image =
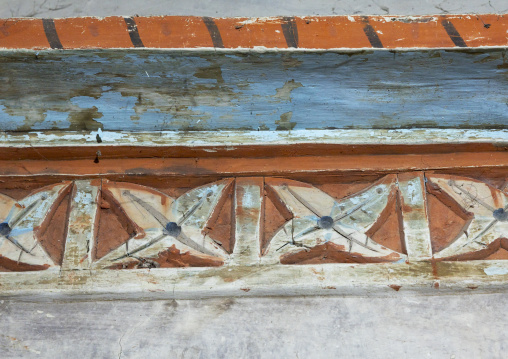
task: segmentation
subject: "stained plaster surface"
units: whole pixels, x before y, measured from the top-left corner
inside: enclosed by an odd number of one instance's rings
[[[483,294],[436,296],[411,296],[400,291],[389,297],[380,298],[368,297],[250,298],[226,298],[194,301],[184,300],[133,302],[128,301],[90,302],[15,302],[6,300],[0,301],[0,353],[3,358],[263,358],[501,358],[508,348],[508,323],[504,315],[508,304],[506,294]]]

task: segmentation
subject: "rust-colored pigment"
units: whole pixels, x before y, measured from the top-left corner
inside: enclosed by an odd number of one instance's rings
[[[191,254],[190,252],[182,252],[173,245],[168,249],[162,252],[160,252],[157,258],[153,258],[141,260],[134,260],[131,262],[124,264],[120,264],[110,267],[110,269],[124,269],[147,268],[155,268],[192,267],[214,267],[223,265],[224,263],[221,259],[205,255],[196,256]]]
[[[387,205],[376,222],[366,233],[366,235],[379,244],[400,253],[407,254],[405,246],[405,242],[402,219],[402,214],[400,201],[400,197],[398,191],[393,191],[390,196]]]
[[[11,259],[4,257],[0,255],[0,271],[6,271],[8,272],[13,271],[17,272],[24,271],[36,271],[45,270],[49,268],[49,265],[31,265],[11,260]]]
[[[482,14],[481,16],[467,15],[450,15],[409,17],[388,15],[384,16],[322,16],[251,18],[219,18],[188,16],[177,16],[127,17],[113,16],[102,18],[90,17],[58,19],[33,19],[25,18],[3,19],[0,27],[0,47],[8,49],[93,49],[145,47],[150,48],[252,48],[256,47],[275,48],[332,49],[342,48],[349,49],[382,48],[394,49],[483,47],[494,46],[507,46],[508,16],[500,14]]]
[[[99,204],[97,232],[95,242],[93,258],[99,259],[142,231],[126,215],[119,204],[108,191],[103,189],[101,195]]]
[[[385,257],[374,257],[370,258],[354,252],[348,252],[347,249],[342,246],[330,242],[316,246],[310,249],[301,251],[293,254],[286,254],[281,257],[281,264],[312,264],[335,263],[378,263],[389,262],[400,259],[391,256]]]
[[[440,259],[440,261],[456,261],[479,260],[503,260],[508,259],[508,238],[499,238],[488,245],[488,247],[482,250],[477,251],[449,257]]]
[[[229,253],[232,253],[234,246],[235,239],[234,230],[235,226],[234,221],[234,181],[230,180],[224,189],[223,194],[208,221],[203,233],[207,235],[215,241],[221,244],[224,249]]]
[[[466,211],[452,198],[432,182],[428,181],[426,187],[428,193],[427,198],[427,202],[429,217],[429,223],[432,249],[433,253],[437,253],[448,246],[467,229],[467,227],[473,218],[473,214]]]
[[[71,185],[64,193],[58,200],[53,213],[49,213],[45,222],[35,231],[37,239],[55,264],[61,265],[63,258],[66,240],[71,197],[70,193]]]
[[[269,184],[265,182],[264,190],[263,213],[263,220],[262,222],[263,226],[261,240],[261,252],[263,254],[273,236],[285,223],[293,218],[293,215],[279,197],[274,189]]]

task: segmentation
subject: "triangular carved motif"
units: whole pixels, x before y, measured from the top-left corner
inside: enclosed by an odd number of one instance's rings
[[[291,212],[293,216],[273,237],[267,248],[265,256],[261,259],[267,262],[274,262],[280,258],[282,263],[297,263],[290,256],[300,257],[307,262],[316,254],[315,258],[321,257],[322,250],[345,252],[341,254],[334,254],[338,261],[375,262],[405,260],[405,255],[376,242],[366,234],[380,220],[386,222],[382,215],[387,205],[394,201],[396,190],[395,176],[387,176],[364,190],[360,192],[337,201],[332,197],[311,185],[295,181],[279,179],[266,179],[267,183]]]
[[[61,223],[51,222],[56,213],[62,217],[63,224],[67,218],[66,212],[58,209],[61,205],[63,200],[69,193],[71,186],[70,181],[44,187],[18,201],[8,196],[0,194],[0,266],[6,270],[13,271],[40,270],[59,265],[62,254],[58,252],[61,245],[52,242],[62,239],[57,237]],[[48,231],[48,227],[51,223],[56,226],[53,230],[56,237],[50,240],[43,235]]]
[[[175,199],[163,193],[147,187],[125,183],[104,181],[102,186],[104,190],[109,192],[111,197],[121,208],[126,217],[131,223],[135,223],[137,227],[136,233],[127,240],[93,263],[94,268],[129,268],[134,267],[187,266],[208,264],[213,265],[222,264],[223,260],[227,255],[226,251],[203,232],[209,218],[215,210],[224,190],[229,182],[221,181],[194,189]]]
[[[428,177],[430,182],[427,187],[429,192],[437,197],[457,214],[463,221],[463,227],[458,231],[456,236],[447,242],[444,248],[434,253],[434,258],[441,260],[459,260],[486,259],[496,251],[499,240],[508,235],[508,196],[502,191],[484,182],[470,178],[446,175],[432,175]],[[438,248],[437,244],[433,245]]]
[[[99,209],[96,232],[93,259],[98,260],[111,251],[135,236],[143,230],[137,228],[136,224],[129,219],[118,202],[117,202],[109,191],[102,189],[99,201]]]
[[[374,224],[366,233],[372,240],[396,252],[407,254],[405,243],[401,206],[400,195],[398,191],[393,191],[390,195],[388,202],[384,210],[383,210]]]
[[[204,233],[222,246],[227,253],[232,253],[234,246],[234,188],[235,184],[234,180],[230,180],[227,184],[220,199],[219,199],[214,211],[210,217],[204,230]]]

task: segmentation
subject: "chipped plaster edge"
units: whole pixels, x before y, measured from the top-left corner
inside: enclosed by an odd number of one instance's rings
[[[406,144],[448,144],[491,143],[495,145],[503,146],[508,144],[508,130],[444,129],[433,129],[416,128],[412,129],[369,129],[351,130],[347,129],[327,130],[256,131],[158,131],[148,132],[104,131],[100,130],[89,132],[59,131],[29,132],[0,132],[0,147],[17,147],[72,146],[98,146],[97,135],[103,140],[99,145],[116,146],[139,146],[148,147],[171,146],[184,146],[188,147],[205,146],[274,145],[283,145],[311,143],[316,144],[364,145],[371,144],[401,145]]]
[[[0,273],[0,299],[13,298],[20,301],[85,300],[195,299],[200,298],[251,296],[255,297],[278,296],[323,296],[327,295],[340,296],[392,296],[406,293],[414,293],[424,295],[442,295],[460,293],[481,293],[504,292],[508,291],[508,262],[492,261],[443,262],[437,264],[438,276],[431,262],[367,264],[282,265],[260,266],[227,266],[212,268],[182,268],[80,271],[60,271],[56,268],[38,272],[12,272]],[[503,269],[501,273],[489,273],[489,268]]]

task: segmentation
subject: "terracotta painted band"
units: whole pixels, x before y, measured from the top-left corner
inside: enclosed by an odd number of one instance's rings
[[[341,175],[349,173],[381,173],[417,171],[476,169],[490,171],[497,168],[505,172],[508,167],[508,152],[494,152],[476,153],[452,153],[411,155],[363,155],[311,156],[242,158],[232,157],[161,158],[107,158],[94,154],[87,159],[69,160],[52,160],[18,161],[0,160],[0,176],[10,177],[19,176],[23,177],[36,175],[63,176],[131,175],[180,176],[276,176],[292,174],[309,175]]]
[[[55,19],[15,18],[0,20],[0,48],[7,49],[98,49],[143,47],[148,48],[176,48],[181,49],[204,48],[249,49],[261,47],[271,49],[297,48],[302,49],[354,49],[375,48],[398,49],[425,48],[498,47],[508,47],[508,15],[485,14],[481,15],[391,16],[331,16],[248,18],[223,18],[168,16],[140,17],[123,17],[115,16],[103,18],[88,17]]]

